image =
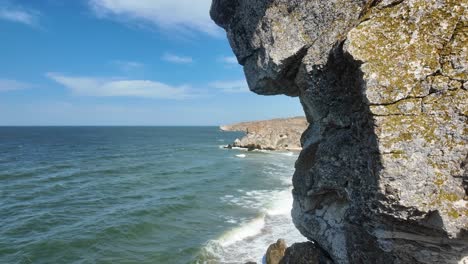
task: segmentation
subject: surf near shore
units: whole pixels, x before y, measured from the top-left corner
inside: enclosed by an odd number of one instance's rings
[[[220,200],[228,206],[233,206],[256,212],[256,216],[239,220],[229,219],[235,226],[207,242],[200,253],[199,257],[195,263],[200,264],[210,264],[219,263],[224,264],[253,262],[262,263],[267,248],[279,238],[283,238],[289,243],[302,242],[307,241],[294,226],[290,213],[293,204],[291,179],[294,171],[293,163],[297,158],[297,153],[280,151],[256,151],[248,152],[243,149],[232,149],[233,156],[248,163],[252,160],[260,159],[269,164],[262,172],[263,177],[268,177],[275,181],[276,188],[259,188],[255,190],[237,190],[235,195],[230,194],[222,196]],[[245,155],[240,157],[237,155]]]

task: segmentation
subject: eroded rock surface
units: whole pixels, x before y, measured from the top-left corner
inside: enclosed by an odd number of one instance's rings
[[[244,70],[251,90],[262,95],[279,94],[299,96],[310,125],[302,136],[303,149],[296,164],[296,170],[293,179],[294,190],[293,221],[301,233],[321,246],[336,263],[457,263],[468,255],[468,173],[467,121],[468,109],[468,0],[341,0],[319,1],[295,0],[214,0],[211,11],[212,19],[225,29],[232,48]]]
[[[221,126],[220,129],[224,131],[241,131],[246,132],[246,135],[232,143],[231,146],[236,147],[246,148],[251,150],[255,149],[272,150],[301,150],[301,142],[300,144],[301,135],[308,125],[307,120],[303,117],[295,117],[293,118],[281,118],[261,121],[245,122],[229,125]]]

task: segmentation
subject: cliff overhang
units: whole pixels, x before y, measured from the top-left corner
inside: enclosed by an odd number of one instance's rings
[[[302,137],[302,151],[297,162],[293,179],[294,191],[293,219],[297,228],[307,237],[329,253],[335,263],[457,263],[468,254],[468,177],[466,169],[468,165],[467,129],[468,103],[468,19],[466,1],[450,0],[346,0],[342,1],[270,0],[213,0],[211,15],[215,22],[226,30],[230,44],[244,70],[250,88],[253,92],[264,95],[283,94],[299,97],[309,124]]]

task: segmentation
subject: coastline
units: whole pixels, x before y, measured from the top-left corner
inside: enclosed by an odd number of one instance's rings
[[[245,151],[250,152],[262,152],[266,153],[270,152],[275,153],[284,153],[291,152],[298,155],[301,151],[303,149],[299,147],[293,148],[285,148],[280,150],[272,149],[264,149],[256,148],[252,149],[247,147],[237,147],[233,146],[230,144],[226,145],[220,145],[220,148],[230,149],[237,150]]]
[[[297,151],[301,151],[301,135],[306,130],[309,125],[305,117],[292,117],[290,118],[282,118],[238,123],[229,125],[225,125],[218,127],[222,131],[241,131],[246,133],[242,138],[238,138],[226,147],[230,148],[237,147],[252,150],[266,150]]]

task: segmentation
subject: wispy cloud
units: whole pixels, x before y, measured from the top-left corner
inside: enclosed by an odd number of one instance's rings
[[[237,65],[238,63],[237,58],[234,56],[222,56],[218,58],[218,61],[226,64]]]
[[[0,92],[4,92],[8,91],[19,90],[28,88],[32,86],[31,84],[26,83],[14,80],[8,79],[0,79]]]
[[[115,60],[114,60],[110,62],[110,63],[120,69],[121,71],[128,72],[135,70],[137,70],[143,68],[145,65],[142,63],[134,61]]]
[[[0,4],[3,5],[0,9],[0,19],[23,24],[34,27],[39,27],[39,12],[34,10],[27,9],[9,4],[9,3],[4,1],[0,1]]]
[[[88,77],[69,76],[58,73],[47,73],[46,76],[58,83],[71,90],[73,94],[84,96],[107,97],[138,97],[149,98],[172,99],[183,99],[189,97],[188,90],[191,87],[185,86],[181,86],[177,87],[154,81],[148,80],[131,80]]]
[[[169,53],[167,53],[162,56],[163,61],[164,60],[172,63],[183,64],[189,64],[193,62],[193,60],[191,57],[185,56],[180,56]]]
[[[248,83],[244,80],[235,80],[233,81],[219,81],[211,82],[209,85],[210,87],[219,89],[225,92],[230,93],[249,92]]]
[[[212,21],[209,16],[209,11],[212,0],[137,0],[89,0],[89,4],[98,17],[116,19],[123,22],[140,23],[142,22],[166,30],[176,30],[187,33],[194,32],[202,32],[214,36],[222,36],[222,32]]]

